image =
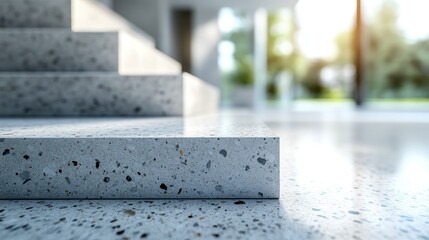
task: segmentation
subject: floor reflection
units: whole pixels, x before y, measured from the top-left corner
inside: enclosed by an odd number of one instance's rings
[[[379,118],[375,121],[343,120],[309,118],[296,120],[289,116],[287,121],[270,122],[269,126],[282,138],[282,160],[281,201],[284,203],[287,215],[297,219],[305,226],[331,238],[376,239],[384,238],[393,239],[429,239],[429,122],[395,122],[387,118]]]
[[[164,239],[168,238],[177,239],[210,238],[235,239],[286,239],[292,236],[303,239],[312,234],[307,227],[303,226],[296,220],[290,219],[279,200],[158,200],[144,201],[134,200],[130,201],[120,200],[87,201],[70,200],[46,201],[0,201],[1,228],[0,235],[4,239],[16,237],[25,238],[55,239],[61,236],[68,236],[74,239],[147,238],[156,239]]]

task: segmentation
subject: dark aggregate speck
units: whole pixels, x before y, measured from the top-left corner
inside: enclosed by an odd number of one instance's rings
[[[147,233],[143,233],[143,235],[142,233],[140,237],[142,238],[146,238],[150,235]]]
[[[222,156],[223,154],[223,157],[226,157],[227,155],[227,151],[223,149],[219,152]]]
[[[265,165],[267,161],[266,159],[262,158],[258,158],[257,160],[260,164]]]
[[[361,212],[350,210],[352,211],[348,211],[348,213],[355,215],[361,214],[359,213]]]
[[[5,149],[2,154],[4,156],[9,154],[10,152],[10,150],[9,149]]]

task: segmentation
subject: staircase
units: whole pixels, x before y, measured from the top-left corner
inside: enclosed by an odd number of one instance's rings
[[[150,36],[133,26],[108,8],[92,0],[1,0],[0,9],[0,126],[0,199],[65,199],[136,198],[279,198],[279,139],[271,131],[248,115],[233,113],[217,113],[219,94],[217,89],[194,76],[182,72],[180,64],[157,50]]]

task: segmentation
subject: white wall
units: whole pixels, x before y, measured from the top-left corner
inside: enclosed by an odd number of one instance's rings
[[[154,38],[157,47],[159,48],[163,40],[163,33],[164,29],[163,24],[165,18],[164,13],[167,7],[165,5],[166,0],[114,0],[113,6],[115,11],[117,12],[133,23],[135,25]]]
[[[215,86],[220,86],[220,73],[218,65],[218,52],[217,47],[221,37],[217,23],[218,9],[209,9],[206,8],[202,9],[196,9],[194,13],[193,20],[192,52],[192,73],[198,77]]]
[[[101,2],[107,6],[112,7],[113,7],[113,0],[96,0],[100,2]]]

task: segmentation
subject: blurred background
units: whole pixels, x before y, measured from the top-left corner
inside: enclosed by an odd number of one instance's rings
[[[244,107],[262,109],[353,109],[358,106],[370,109],[413,110],[429,110],[429,29],[423,24],[429,21],[429,15],[425,13],[429,6],[429,2],[418,0],[311,0],[289,1],[271,0],[263,1],[214,1],[210,3],[194,0],[105,0],[105,3],[153,36],[157,42],[157,47],[183,64],[184,71],[188,71],[221,89],[222,95],[221,106],[226,107]]]

